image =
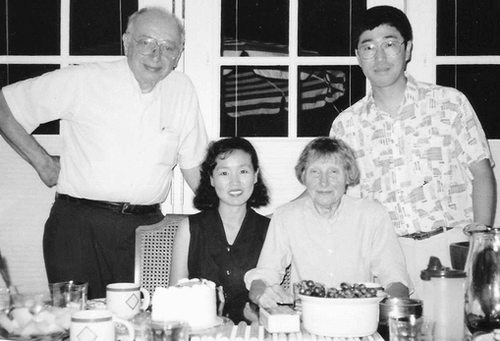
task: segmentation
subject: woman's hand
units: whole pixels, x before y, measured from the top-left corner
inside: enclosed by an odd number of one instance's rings
[[[250,300],[258,305],[263,308],[272,308],[276,307],[280,303],[284,303],[288,304],[293,303],[294,298],[282,288],[279,284],[275,284],[270,286],[261,280],[254,280],[251,285],[249,295]]]

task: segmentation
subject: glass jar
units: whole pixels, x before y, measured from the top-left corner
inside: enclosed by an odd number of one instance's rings
[[[500,227],[493,227],[477,224],[472,224],[465,228],[469,237],[470,245],[466,263],[466,269],[467,275],[465,297],[465,311],[466,323],[471,333],[480,332],[491,332],[495,329],[500,328]]]

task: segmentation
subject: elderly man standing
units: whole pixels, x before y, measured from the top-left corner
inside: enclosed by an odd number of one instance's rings
[[[0,131],[5,140],[36,170],[44,183],[50,187],[57,185],[56,199],[45,226],[43,241],[45,262],[49,282],[72,280],[89,282],[89,297],[105,297],[105,287],[110,282],[133,282],[135,230],[137,226],[156,223],[163,218],[160,208],[169,191],[173,169],[178,163],[189,186],[195,191],[199,181],[199,166],[203,160],[208,141],[195,89],[187,76],[174,70],[182,53],[184,44],[184,31],[181,22],[172,14],[160,8],[153,7],[142,9],[131,16],[123,40],[126,57],[117,61],[75,66],[66,68],[4,87],[0,95]],[[48,154],[30,134],[39,124],[60,118],[63,146],[60,157]]]
[[[370,93],[338,116],[333,123],[330,135],[343,139],[354,149],[361,173],[359,188],[361,197],[380,202],[387,208],[406,257],[409,272],[415,288],[415,297],[422,297],[422,283],[419,276],[421,271],[427,267],[430,256],[438,256],[445,265],[450,266],[449,243],[467,240],[462,229],[473,221],[489,225],[493,224],[496,204],[496,186],[492,168],[493,163],[487,140],[475,112],[466,97],[456,89],[419,82],[405,72],[413,46],[412,28],[405,14],[396,8],[388,6],[379,6],[368,9],[357,27],[355,46],[358,62],[371,85]]]

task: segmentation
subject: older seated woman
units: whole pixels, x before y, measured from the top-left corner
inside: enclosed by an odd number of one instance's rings
[[[390,296],[407,297],[409,293],[410,281],[407,271],[403,253],[398,241],[388,213],[382,205],[368,200],[349,196],[345,194],[347,186],[359,184],[359,171],[352,149],[341,140],[321,137],[310,142],[302,152],[295,168],[297,178],[306,188],[305,194],[295,200],[277,208],[272,217],[268,232],[256,268],[245,273],[245,282],[250,291],[250,299],[261,307],[269,308],[274,307],[279,303],[291,303],[293,299],[291,292],[285,292],[279,284],[284,276],[286,267],[291,264],[291,283],[309,279],[322,283],[330,287],[340,287],[341,282],[355,283],[373,281],[375,276]]]

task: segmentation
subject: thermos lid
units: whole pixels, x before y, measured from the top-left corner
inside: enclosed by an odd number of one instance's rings
[[[428,265],[427,269],[422,270],[420,276],[422,280],[428,281],[432,278],[461,278],[466,277],[466,272],[461,270],[450,269],[449,267],[443,267],[439,258],[431,255]]]

